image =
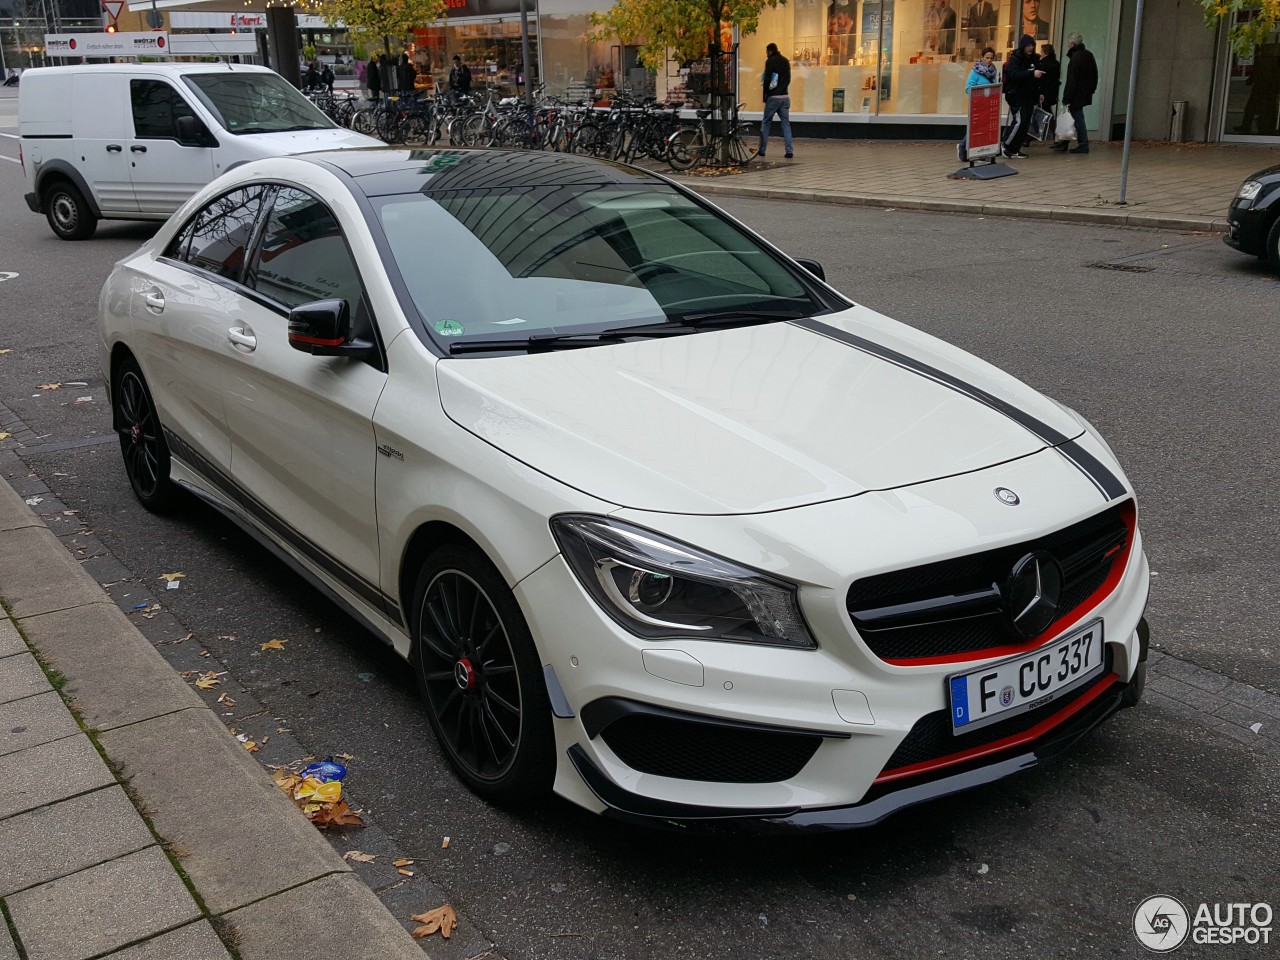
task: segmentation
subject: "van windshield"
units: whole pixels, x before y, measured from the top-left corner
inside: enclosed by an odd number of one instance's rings
[[[186,75],[182,78],[228,132],[239,135],[287,131],[332,128],[337,126],[291,85],[276,74],[225,71],[216,73]]]

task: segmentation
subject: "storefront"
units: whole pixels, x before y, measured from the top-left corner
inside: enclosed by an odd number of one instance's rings
[[[1221,59],[1223,70],[1221,85],[1223,99],[1221,139],[1225,141],[1270,143],[1280,144],[1280,29],[1276,29],[1264,43],[1255,45],[1249,55],[1242,56],[1225,44]],[[1234,15],[1243,22],[1254,16],[1254,11],[1240,11]]]
[[[995,48],[998,66],[1005,61],[1022,34],[1032,35],[1040,48],[1050,42],[1065,65],[1065,36],[1076,29],[1084,34],[1103,71],[1104,62],[1115,63],[1111,51],[1121,0],[795,0],[787,5],[763,11],[758,32],[741,40],[738,95],[752,107],[759,108],[758,87],[767,43],[775,42],[792,63],[791,101],[793,118],[833,123],[921,127],[922,136],[931,125],[951,130],[962,122],[966,107],[964,88],[969,71],[986,45]],[[1102,110],[1095,104],[1090,125],[1096,127]],[[1110,98],[1109,86],[1094,101]]]
[[[524,90],[524,79],[520,5],[519,0],[448,0],[446,19],[440,24],[415,28],[412,58],[420,78],[420,86],[426,85],[425,76],[431,76],[433,85],[446,85],[455,54],[470,68],[473,94],[490,88],[500,95],[516,95]],[[538,54],[540,33],[535,0],[528,0],[527,7],[533,85],[539,82]]]

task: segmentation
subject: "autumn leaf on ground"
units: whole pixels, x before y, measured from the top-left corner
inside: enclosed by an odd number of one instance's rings
[[[421,914],[411,915],[410,919],[421,924],[412,931],[412,936],[417,940],[439,931],[444,939],[449,939],[457,923],[456,915],[452,907],[448,903]]]
[[[311,816],[312,822],[319,827],[334,826],[364,826],[363,820],[356,814],[352,812],[345,801],[339,801],[331,806],[317,811]]]
[[[367,854],[357,850],[351,850],[342,855],[344,860],[366,863],[376,861],[376,855]]]
[[[287,640],[275,639],[260,644],[260,650],[263,651],[270,649],[284,651],[284,644],[288,642]]]
[[[201,689],[211,689],[215,686],[220,684],[220,681],[215,673],[211,672],[201,675],[195,682],[195,686]]]
[[[157,578],[170,582],[186,577],[186,574],[182,572],[176,572],[172,573],[166,573],[162,574]]]
[[[4,440],[9,438],[13,435],[8,432],[0,432],[0,440]]]
[[[251,740],[247,740],[243,742],[243,744],[248,752],[253,753],[259,752],[259,747],[257,743]]]
[[[43,391],[52,391],[60,389],[63,385],[60,383],[47,383],[39,385],[39,389]]]

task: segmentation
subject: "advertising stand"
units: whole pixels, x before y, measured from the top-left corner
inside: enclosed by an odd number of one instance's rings
[[[966,179],[987,180],[1016,174],[1017,170],[999,161],[1001,154],[1000,126],[1002,102],[1001,84],[975,85],[969,89],[969,100],[966,141],[968,166],[947,176],[951,179]]]

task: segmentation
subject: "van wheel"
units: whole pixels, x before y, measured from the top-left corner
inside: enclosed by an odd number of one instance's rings
[[[48,221],[55,234],[63,240],[81,240],[90,238],[95,231],[98,222],[80,191],[68,182],[63,181],[56,184],[45,192],[45,210]]]

